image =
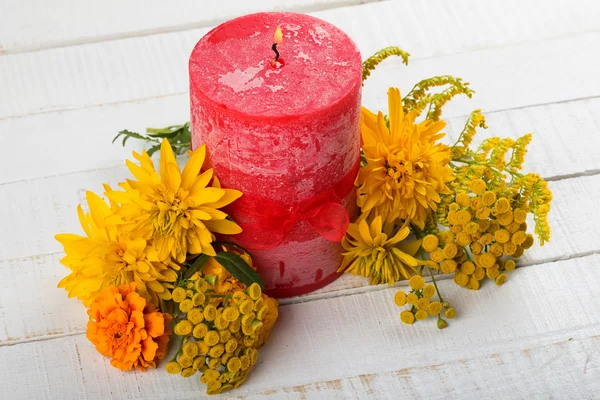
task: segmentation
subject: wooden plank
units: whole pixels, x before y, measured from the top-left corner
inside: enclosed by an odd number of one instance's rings
[[[136,0],[124,2],[117,0],[108,0],[100,2],[83,2],[75,0],[60,0],[51,4],[43,0],[30,0],[26,2],[15,0],[5,0],[2,5],[2,15],[6,18],[0,26],[0,49],[7,54],[31,51],[49,48],[104,41],[127,37],[141,36],[163,32],[187,30],[195,28],[213,26],[223,21],[243,15],[261,11],[282,11],[305,12],[346,6],[378,0],[263,0],[259,1],[229,0],[225,7],[223,2],[218,0],[181,0],[174,4],[158,0]]]
[[[600,45],[600,33],[585,33],[591,13],[588,8],[577,9],[575,21],[581,22],[579,34],[554,41],[529,42],[514,46],[480,50],[483,42],[502,47],[512,42],[513,35],[504,36],[493,23],[480,26],[461,20],[465,14],[471,20],[485,19],[486,8],[472,7],[474,3],[463,3],[463,15],[449,2],[447,12],[432,13],[430,7],[422,8],[422,19],[414,17],[420,7],[401,2],[384,2],[314,13],[346,31],[358,44],[365,57],[390,44],[400,44],[414,54],[413,68],[402,68],[392,61],[384,71],[371,78],[378,83],[389,74],[382,86],[370,83],[369,87],[379,88],[402,82],[402,87],[434,74],[455,74],[471,80],[480,92],[479,104],[489,111],[513,107],[576,99],[600,95],[600,80],[595,73],[600,66],[598,57],[587,57]],[[187,59],[191,48],[209,28],[198,29],[25,53],[0,56],[0,88],[0,119],[23,116],[43,112],[90,107],[184,93],[188,91]],[[547,19],[538,19],[537,9],[527,8],[527,16],[543,27],[542,32],[531,35],[528,29],[519,28],[519,18],[504,20],[506,32],[521,32],[520,40],[553,38],[557,29],[563,34],[561,23],[571,25],[568,19],[573,13],[539,14]],[[376,107],[380,92],[371,100],[371,92],[366,90],[365,104]],[[425,57],[435,57],[429,60],[417,60]]]
[[[111,145],[112,138],[122,129],[142,131],[149,126],[160,127],[187,121],[189,117],[187,94],[135,102],[52,113],[39,114],[24,118],[0,120],[0,132],[6,132],[0,151],[0,185],[21,180],[113,167],[123,165],[125,158],[131,157],[131,150],[140,151],[142,145],[131,140],[125,149],[119,144]],[[596,98],[510,110],[485,113],[488,120],[489,129],[480,133],[481,138],[497,135],[515,138],[527,132],[534,132],[534,137],[525,166],[547,177],[575,174],[593,170],[599,167],[597,158],[581,156],[594,149],[600,123],[600,98]],[[448,118],[446,143],[453,143],[465,124],[466,116]],[[36,162],[22,162],[22,151],[14,151],[23,148],[23,137],[35,138]],[[479,105],[477,101],[464,102],[460,112],[467,113]],[[380,88],[381,93],[385,93],[385,88]]]
[[[436,330],[433,319],[407,327],[398,321],[399,310],[393,303],[393,289],[285,306],[270,341],[260,353],[260,360],[247,383],[231,395],[252,398],[345,398],[364,394],[376,398],[397,398],[403,396],[418,398],[498,398],[515,397],[591,398],[597,389],[600,373],[600,358],[597,350],[600,325],[600,302],[594,300],[596,282],[600,279],[599,254],[586,257],[516,270],[505,286],[486,285],[480,292],[467,291],[448,281],[440,282],[441,289],[460,314],[445,331]],[[204,387],[195,378],[187,379],[171,376],[160,370],[124,373],[111,368],[107,360],[101,357],[82,334],[55,339],[0,347],[0,378],[6,391],[20,398],[54,397],[69,398],[197,398],[203,396]]]
[[[22,205],[27,212],[14,217],[16,210],[7,212],[8,225],[17,227],[12,236],[4,238],[3,257],[18,251],[26,255],[41,250],[56,253],[0,261],[0,276],[4,277],[0,282],[0,345],[83,332],[86,325],[86,316],[82,307],[77,300],[67,298],[67,293],[55,287],[68,270],[59,264],[61,247],[52,237],[53,232],[80,232],[74,210],[74,206],[53,208],[57,200],[42,196],[54,186],[50,184],[38,189],[40,203]],[[555,198],[550,218],[553,234],[553,240],[542,248],[536,245],[526,253],[519,265],[533,265],[561,259],[577,257],[600,252],[600,233],[596,228],[600,223],[600,215],[594,209],[600,201],[600,175],[550,182]],[[283,300],[287,304],[308,302],[334,297],[384,290],[386,286],[369,287],[365,279],[346,275],[319,291],[302,297]],[[88,181],[89,175],[77,176],[70,181],[78,184]],[[77,191],[65,188],[61,189],[72,195],[69,200],[77,201]],[[34,226],[44,226],[43,231],[37,232]],[[0,202],[7,205],[7,200],[0,196]],[[26,219],[29,215],[30,220],[18,222],[17,218]],[[40,212],[32,215],[29,210],[36,210]]]

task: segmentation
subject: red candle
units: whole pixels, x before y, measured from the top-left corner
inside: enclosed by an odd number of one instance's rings
[[[257,13],[232,20],[213,29],[200,40],[192,52],[189,63],[191,102],[192,148],[206,143],[212,166],[223,186],[240,190],[245,194],[227,210],[245,231],[228,239],[248,247],[254,257],[268,293],[277,297],[300,295],[317,289],[336,279],[342,251],[339,230],[344,224],[339,208],[348,219],[343,206],[352,208],[355,200],[352,187],[358,166],[361,92],[361,56],[355,43],[343,32],[329,23],[310,16],[292,13]],[[281,35],[274,35],[279,26]]]

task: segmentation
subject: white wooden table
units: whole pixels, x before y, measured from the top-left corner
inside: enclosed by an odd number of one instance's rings
[[[80,232],[75,210],[86,189],[101,192],[102,182],[115,183],[127,176],[124,160],[139,143],[124,149],[110,143],[116,131],[181,123],[188,119],[187,58],[194,44],[210,27],[234,16],[261,10],[306,11],[336,24],[357,42],[365,58],[384,46],[398,45],[413,54],[408,68],[396,60],[388,61],[367,81],[363,103],[372,109],[386,109],[386,87],[396,85],[405,91],[419,79],[438,74],[453,74],[469,80],[477,93],[472,100],[458,99],[446,108],[449,140],[455,138],[469,112],[477,107],[486,111],[490,128],[484,135],[518,136],[531,131],[535,133],[525,167],[546,177],[555,196],[550,219],[554,232],[550,245],[532,248],[504,286],[485,285],[479,292],[467,291],[444,279],[442,289],[460,313],[447,330],[438,331],[432,319],[409,327],[399,322],[399,310],[393,303],[394,288],[368,286],[363,279],[344,277],[314,294],[282,301],[280,320],[247,384],[228,395],[249,399],[438,398],[502,399],[517,398],[591,399],[600,397],[600,158],[600,4],[597,0],[533,1],[515,0],[461,1],[278,0],[256,1],[185,0],[170,2],[163,0],[0,0],[0,399],[202,398],[205,390],[196,377],[187,380],[167,374],[163,369],[142,373],[123,373],[111,367],[85,338],[86,316],[83,307],[55,285],[68,271],[59,264],[62,247],[52,237],[57,232]]]

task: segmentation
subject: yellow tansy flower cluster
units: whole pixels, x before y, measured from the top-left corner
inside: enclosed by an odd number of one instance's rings
[[[207,394],[223,393],[239,386],[245,381],[258,356],[257,348],[261,346],[268,336],[278,315],[278,305],[275,300],[263,294],[258,284],[254,283],[247,288],[238,282],[237,289],[229,286],[228,291],[216,290],[219,278],[216,274],[205,275],[215,271],[216,266],[210,266],[184,284],[173,290],[173,299],[179,309],[179,317],[175,324],[174,334],[181,338],[180,348],[176,355],[166,366],[167,372],[191,378],[197,371],[201,373],[200,382],[207,385]],[[220,288],[224,288],[222,281]]]
[[[423,249],[429,252],[431,262],[426,265],[447,274],[454,273],[454,283],[473,290],[478,290],[483,279],[487,278],[495,280],[497,285],[503,284],[507,278],[506,272],[512,271],[515,267],[515,259],[520,257],[526,249],[533,245],[533,236],[527,233],[527,210],[512,206],[510,200],[496,192],[488,190],[486,182],[481,179],[476,179],[471,184],[469,191],[458,193],[453,202],[449,205],[447,219],[450,229],[436,235],[430,234],[423,239]],[[502,256],[509,256],[511,260],[503,261]]]
[[[438,319],[437,325],[439,329],[443,329],[447,327],[447,322],[441,317],[442,313],[446,318],[451,319],[455,317],[456,313],[455,309],[451,307],[449,303],[442,301],[433,301],[432,299],[436,293],[436,287],[431,284],[426,284],[424,278],[418,275],[416,275],[410,278],[409,283],[411,289],[408,294],[403,291],[396,292],[394,299],[396,305],[402,307],[406,305],[411,308],[403,310],[400,314],[400,320],[406,324],[412,324],[417,320],[424,320],[431,316],[436,316]]]

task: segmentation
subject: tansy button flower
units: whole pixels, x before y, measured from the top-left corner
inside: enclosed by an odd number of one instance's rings
[[[171,315],[158,312],[156,308],[136,292],[137,283],[132,283],[128,285],[110,286],[101,291],[91,304],[88,314],[90,318],[87,328],[87,337],[101,354],[111,358],[111,365],[122,370],[154,368],[158,360],[164,358],[167,348],[169,331],[168,327],[171,321]]]
[[[165,260],[171,257],[180,263],[185,261],[187,253],[194,254],[203,253],[212,256],[217,255],[211,244],[214,238],[212,233],[236,234],[241,232],[241,228],[235,223],[227,219],[227,214],[218,209],[231,203],[241,196],[241,192],[231,189],[222,189],[216,179],[213,180],[213,170],[209,169],[199,174],[206,157],[206,146],[202,146],[192,153],[184,169],[180,171],[172,149],[168,141],[164,139],[161,145],[160,156],[160,175],[155,169],[153,162],[145,151],[141,154],[133,153],[140,165],[127,160],[127,166],[137,180],[130,180],[119,185],[126,191],[110,191],[106,193],[109,198],[121,204],[118,215],[133,228],[144,233],[146,239],[151,240],[160,260]],[[208,187],[212,179],[212,187]]]

